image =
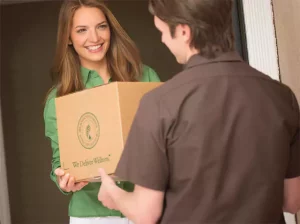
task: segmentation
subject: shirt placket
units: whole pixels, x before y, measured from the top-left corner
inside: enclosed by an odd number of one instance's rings
[[[96,86],[103,85],[103,83],[104,83],[102,79],[96,72],[92,72],[91,74],[90,81],[91,81],[93,86],[95,87]]]

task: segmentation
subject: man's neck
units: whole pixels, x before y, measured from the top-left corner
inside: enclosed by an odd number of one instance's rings
[[[185,65],[189,60],[190,58],[195,55],[200,53],[200,51],[194,48],[190,48],[188,52],[187,53],[187,54]]]

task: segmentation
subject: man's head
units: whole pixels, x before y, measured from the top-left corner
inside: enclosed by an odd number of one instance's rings
[[[155,25],[162,34],[162,42],[168,47],[179,63],[185,64],[191,55],[198,53],[204,57],[209,58],[213,58],[225,52],[232,51],[234,48],[234,41],[232,23],[232,0],[150,0],[149,5],[149,10],[154,16]]]

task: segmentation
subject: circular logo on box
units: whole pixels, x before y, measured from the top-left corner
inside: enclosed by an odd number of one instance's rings
[[[78,123],[77,132],[78,138],[82,146],[87,149],[91,149],[97,144],[100,134],[100,129],[98,121],[95,115],[89,112],[87,112],[81,116],[79,121]]]

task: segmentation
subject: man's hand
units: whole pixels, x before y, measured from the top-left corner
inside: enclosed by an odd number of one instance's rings
[[[67,173],[65,173],[63,169],[59,168],[58,167],[55,171],[56,177],[57,175],[57,180],[60,188],[64,191],[67,192],[75,192],[80,190],[89,183],[87,182],[81,182],[75,183],[75,178],[71,176]]]
[[[102,183],[98,194],[98,200],[101,201],[104,206],[110,209],[118,210],[117,206],[116,206],[111,195],[114,189],[118,188],[113,180],[110,176],[108,176],[104,170],[100,168],[99,171]]]
[[[149,224],[157,223],[162,214],[163,208],[164,192],[150,189],[137,185],[136,184],[133,192],[127,192],[117,186],[114,181],[111,177],[107,175],[103,169],[99,169],[99,173],[101,177],[102,183],[98,195],[98,200],[102,202],[104,206],[113,209],[121,211],[128,219],[133,221],[134,223]]]
[[[285,212],[288,212],[292,214],[295,214],[300,211],[300,177],[295,177],[297,178],[285,179],[284,184],[284,203],[283,208]]]

